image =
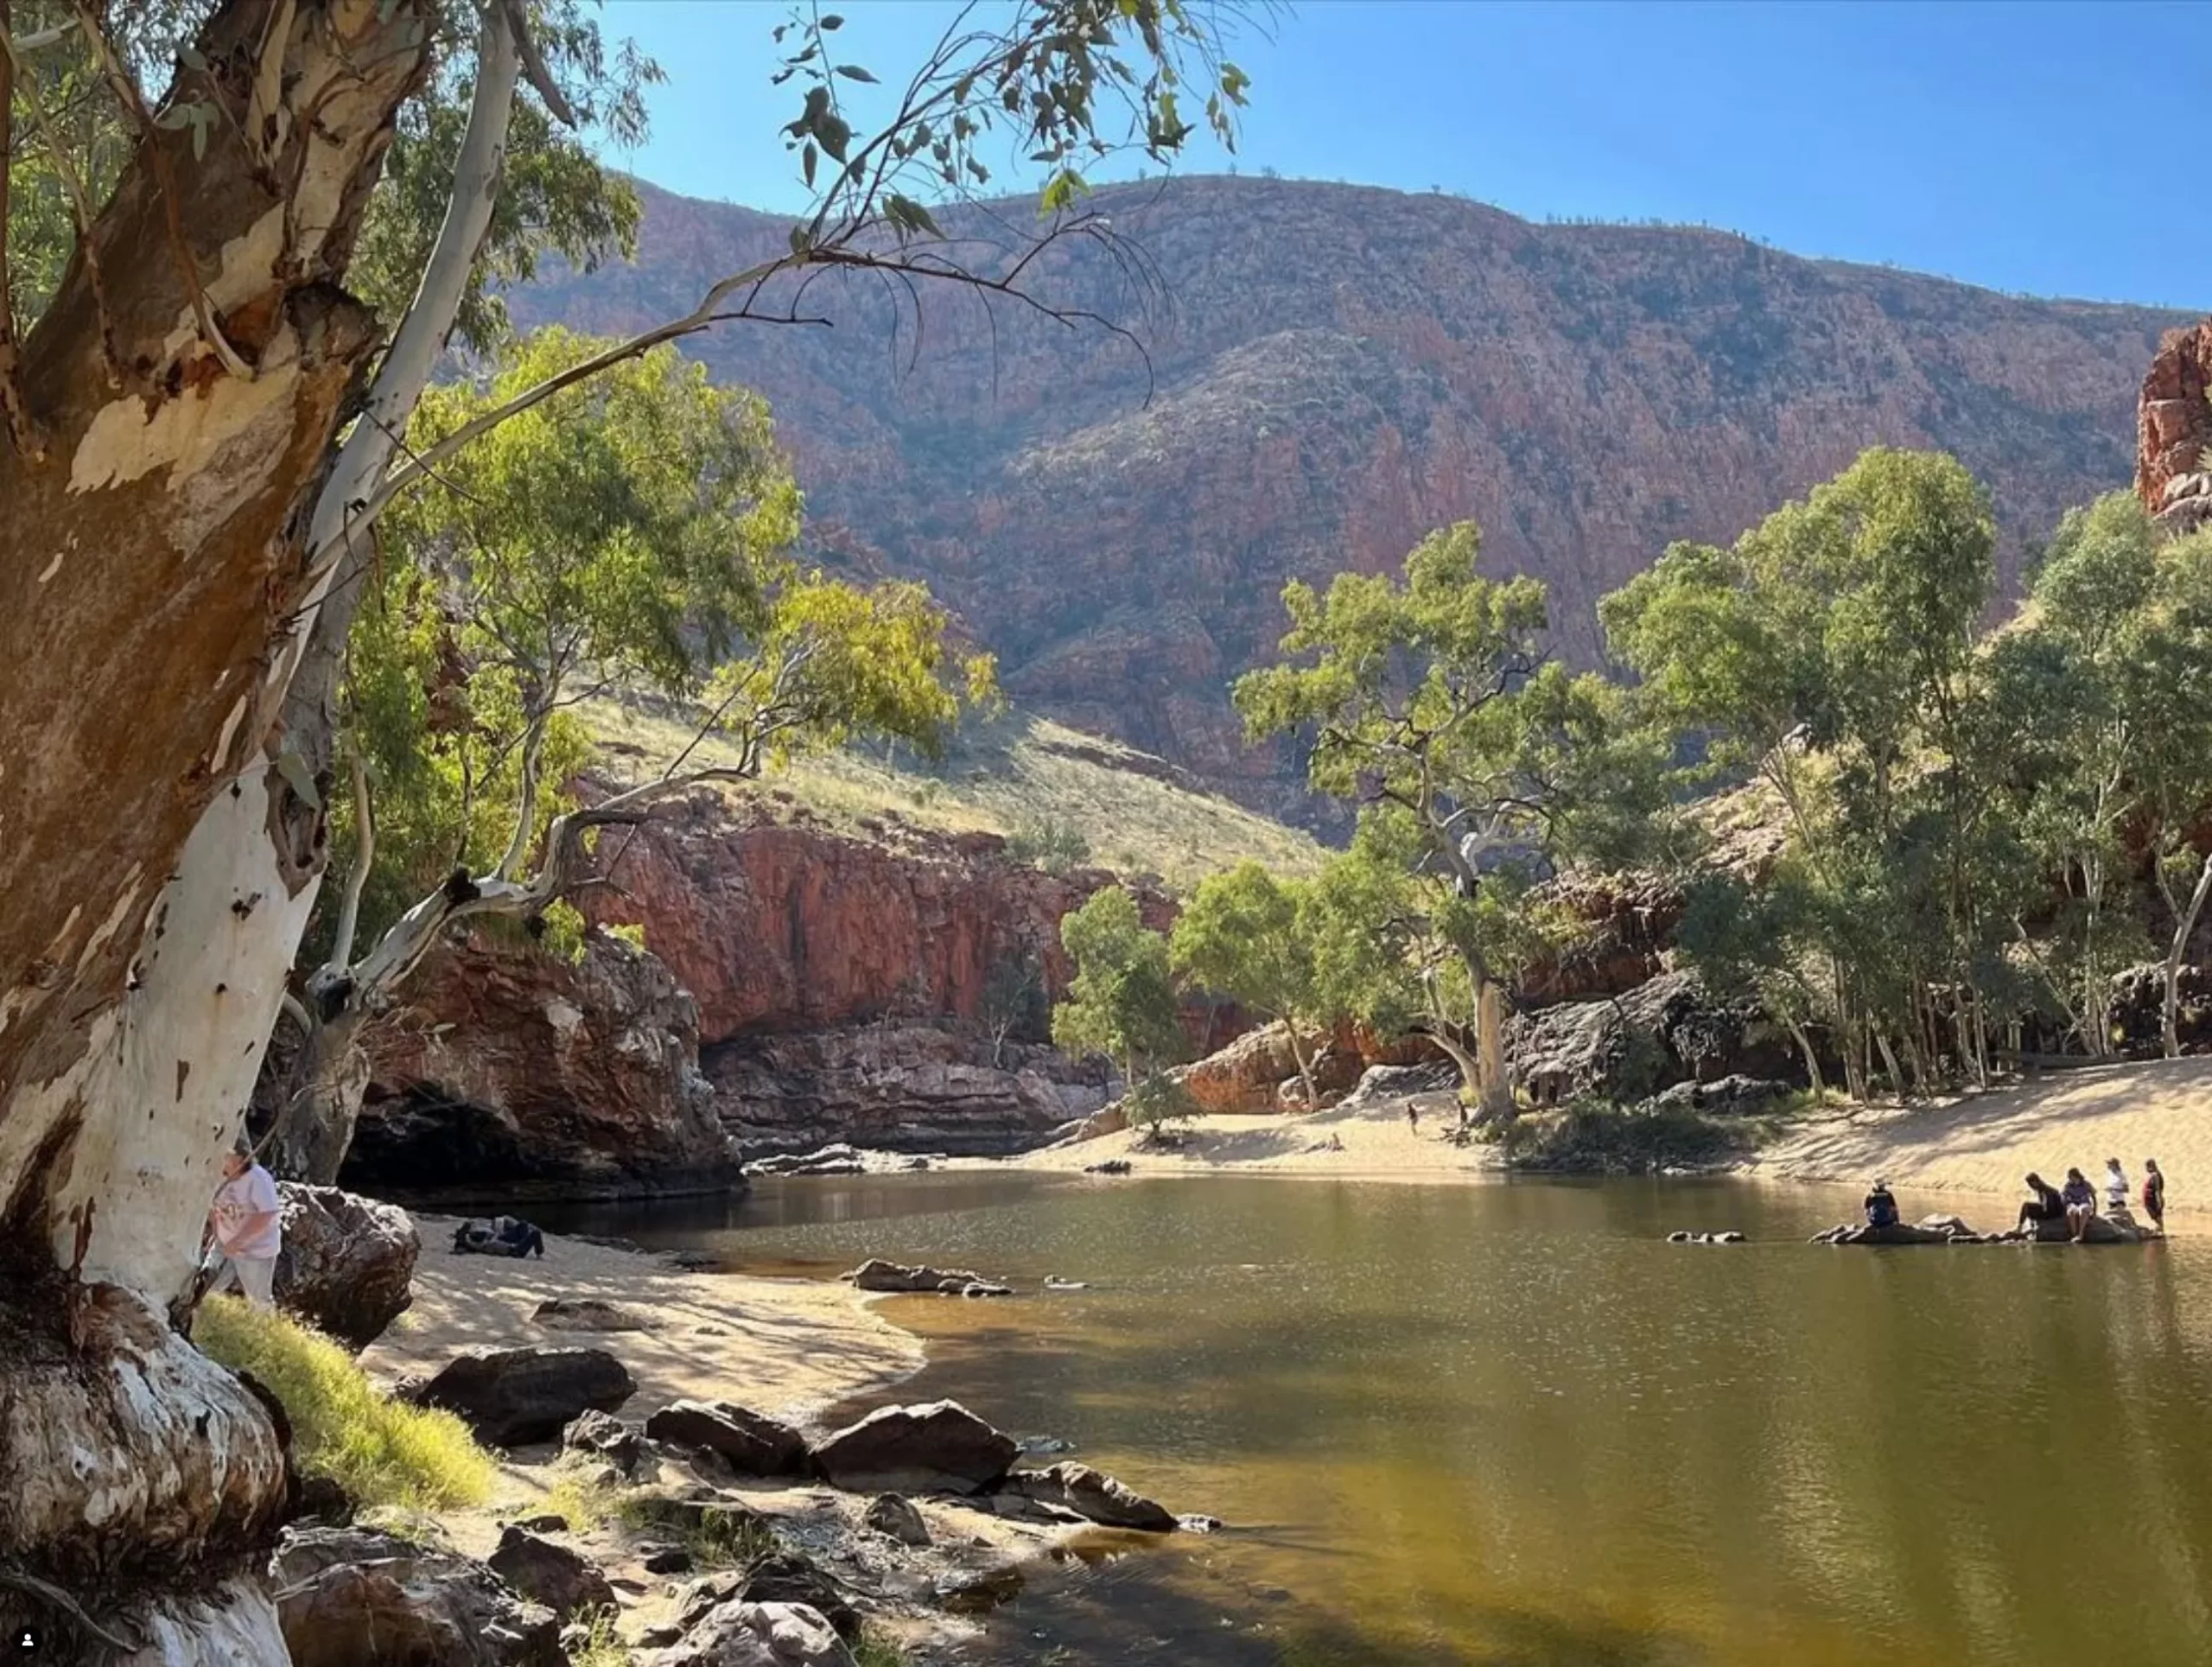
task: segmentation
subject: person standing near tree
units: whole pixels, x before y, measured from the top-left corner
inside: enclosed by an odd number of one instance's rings
[[[208,1252],[214,1270],[209,1290],[238,1289],[253,1308],[266,1310],[273,1308],[273,1276],[281,1246],[281,1205],[273,1176],[254,1160],[251,1148],[242,1142],[224,1155],[224,1180],[216,1191],[207,1225]]]

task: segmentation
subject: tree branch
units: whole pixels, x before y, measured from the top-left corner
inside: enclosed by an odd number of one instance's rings
[[[358,745],[349,748],[349,761],[355,820],[356,849],[346,882],[326,970],[334,974],[344,974],[350,962],[358,926],[360,902],[376,855],[376,830],[366,766]]]

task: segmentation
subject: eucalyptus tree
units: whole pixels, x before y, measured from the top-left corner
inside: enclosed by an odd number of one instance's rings
[[[842,93],[871,74],[834,48],[842,19],[810,10],[784,30],[783,137],[819,195],[776,258],[715,282],[694,308],[556,374],[415,455],[398,444],[497,248],[509,159],[556,124],[596,119],[573,95],[590,66],[560,62],[563,11],[527,0],[150,0],[137,6],[16,0],[0,7],[0,732],[9,736],[0,811],[13,881],[0,915],[0,1212],[12,1258],[49,1277],[16,1282],[23,1337],[54,1339],[0,1365],[10,1424],[0,1556],[10,1595],[35,1587],[112,1640],[133,1634],[143,1660],[285,1659],[268,1598],[240,1572],[282,1494],[282,1455],[261,1406],[161,1323],[162,1304],[186,1286],[218,1154],[250,1091],[326,862],[341,665],[377,519],[505,418],[661,343],[734,319],[802,317],[799,287],[814,266],[961,282],[1043,305],[1039,244],[1108,230],[1080,208],[1078,169],[1125,139],[1167,158],[1203,119],[1227,128],[1244,78],[1220,58],[1209,16],[1175,0],[1024,0],[984,26],[965,13],[862,132]],[[938,246],[928,194],[956,192],[1001,141],[1041,161],[1050,217],[988,259]],[[405,311],[383,321],[346,289],[382,199],[423,228],[383,276]],[[460,102],[467,113],[421,124],[413,207],[379,192],[422,100]],[[118,1595],[92,1615],[63,1583],[97,1567]],[[16,257],[27,249],[46,276],[18,286]]]
[[[1494,580],[1476,571],[1480,537],[1472,523],[1461,523],[1427,537],[1408,557],[1402,576],[1338,574],[1325,594],[1294,581],[1282,593],[1293,627],[1280,644],[1288,660],[1240,677],[1233,695],[1253,739],[1291,732],[1310,739],[1309,780],[1319,792],[1370,806],[1377,838],[1394,837],[1409,872],[1427,892],[1424,911],[1455,957],[1466,989],[1464,1006],[1440,998],[1428,1028],[1460,1066],[1467,1091],[1491,1119],[1509,1119],[1514,1110],[1502,1028],[1511,979],[1533,947],[1529,885],[1584,842],[1618,830],[1612,811],[1650,778],[1616,722],[1617,691],[1594,675],[1572,676],[1548,659],[1545,588],[1531,577]]]

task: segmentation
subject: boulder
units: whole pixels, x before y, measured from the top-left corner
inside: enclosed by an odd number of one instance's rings
[[[557,1620],[552,1611],[521,1599],[489,1568],[449,1552],[427,1548],[388,1534],[360,1529],[316,1528],[288,1531],[271,1560],[269,1572],[286,1645],[296,1667],[564,1667]]]
[[[644,1425],[647,1437],[683,1447],[702,1448],[718,1454],[739,1474],[762,1477],[793,1476],[805,1473],[806,1442],[797,1430],[776,1420],[727,1402],[706,1403],[680,1400],[653,1412]]]
[[[752,1602],[734,1599],[711,1609],[673,1644],[650,1659],[649,1667],[855,1667],[852,1655],[826,1618],[804,1604]]]
[[[861,1291],[893,1294],[939,1294],[970,1296],[1002,1296],[1013,1295],[1010,1287],[968,1270],[942,1270],[926,1266],[910,1267],[880,1258],[872,1258],[859,1268],[840,1276]]]
[[[591,1409],[580,1414],[562,1432],[563,1447],[568,1451],[597,1456],[627,1475],[634,1470],[641,1454],[639,1432],[607,1412]]]
[[[565,1619],[617,1607],[616,1595],[603,1574],[575,1549],[546,1539],[518,1525],[507,1526],[486,1563],[518,1592]]]
[[[620,1306],[594,1298],[552,1298],[541,1302],[531,1314],[534,1322],[550,1330],[598,1332],[645,1331],[653,1329],[656,1323],[650,1318]]]
[[[1847,1223],[1815,1236],[1810,1242],[1850,1245],[1918,1245],[1975,1242],[1976,1236],[1900,1223],[1891,1226],[1877,1228],[1860,1223]]]
[[[1794,1045],[1754,1002],[1716,999],[1693,972],[1663,972],[1619,998],[1564,1003],[1512,1016],[1506,1035],[1515,1080],[1541,1104],[1563,1104],[1586,1098],[1631,1105],[1680,1084],[1738,1075],[1763,1082],[1788,1078],[1800,1068]]]
[[[1071,1511],[1087,1520],[1103,1526],[1153,1532],[1173,1531],[1178,1526],[1178,1517],[1158,1503],[1135,1492],[1114,1478],[1081,1463],[1062,1461],[1040,1471],[1014,1472],[1000,1485],[1002,1492]]]
[[[918,1548],[931,1543],[931,1537],[925,1519],[912,1502],[900,1494],[885,1493],[872,1500],[862,1518],[866,1526],[910,1547]]]
[[[274,1297],[282,1309],[358,1351],[374,1341],[411,1302],[410,1281],[421,1246],[413,1224],[404,1210],[332,1187],[284,1181],[278,1184],[283,1240],[274,1278]]]
[[[564,1428],[587,1410],[613,1411],[635,1393],[636,1383],[615,1358],[600,1348],[523,1348],[471,1351],[453,1359],[428,1380],[404,1391],[414,1403],[452,1410],[467,1422],[481,1441],[496,1447],[512,1447],[559,1438]]]
[[[753,1604],[787,1604],[808,1607],[824,1617],[842,1638],[850,1644],[859,1639],[862,1619],[836,1581],[808,1557],[791,1550],[781,1550],[760,1559],[745,1571],[741,1597]]]
[[[988,1489],[1007,1475],[1019,1451],[1016,1441],[954,1402],[946,1401],[880,1409],[820,1441],[812,1451],[813,1466],[831,1485],[853,1491],[944,1492],[965,1495]]]

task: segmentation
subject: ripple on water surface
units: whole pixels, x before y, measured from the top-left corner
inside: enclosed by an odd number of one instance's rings
[[[2212,1637],[2212,1245],[1863,1250],[1802,1244],[1842,1213],[1837,1194],[1707,1182],[1529,1182],[1432,1187],[1235,1178],[1094,1184],[963,1173],[772,1185],[743,1201],[595,1212],[592,1225],[662,1244],[709,1244],[747,1263],[847,1267],[866,1255],[958,1263],[1034,1287],[1054,1273],[1090,1288],[993,1304],[894,1298],[885,1312],[929,1338],[931,1366],[900,1394],[950,1394],[1020,1433],[1050,1433],[1178,1509],[1214,1511],[1235,1527],[1043,1581],[1014,1607],[985,1661],[1268,1664],[1482,1664],[1484,1667],[1842,1667],[1901,1651],[1970,1667],[2037,1667],[2139,1654],[2196,1662]],[[1740,1228],[1757,1242],[1730,1248],[1665,1244],[1673,1228]]]

